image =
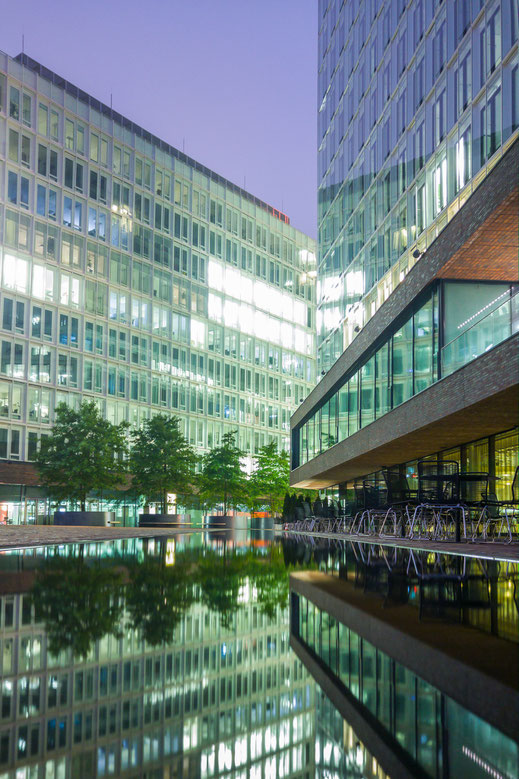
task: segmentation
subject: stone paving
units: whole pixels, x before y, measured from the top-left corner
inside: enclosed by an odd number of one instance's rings
[[[112,527],[93,526],[89,527],[42,525],[12,525],[10,526],[0,526],[0,549],[41,546],[83,542],[94,542],[128,538],[171,537],[188,532],[201,532],[201,528],[194,527],[164,528]]]

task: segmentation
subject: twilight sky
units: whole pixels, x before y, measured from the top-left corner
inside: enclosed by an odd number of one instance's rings
[[[3,11],[0,33],[0,49],[15,57],[20,52],[23,32],[27,54],[109,105],[112,92],[114,109],[240,186],[289,215],[292,225],[311,235],[316,236],[316,110],[317,0],[118,0],[88,0],[79,3],[68,0],[21,0]]]

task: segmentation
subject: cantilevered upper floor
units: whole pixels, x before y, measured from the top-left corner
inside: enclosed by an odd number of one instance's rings
[[[517,424],[519,298],[518,292],[519,170],[519,141],[515,141],[455,216],[292,417],[292,485],[303,487],[328,487],[389,466],[509,429]]]

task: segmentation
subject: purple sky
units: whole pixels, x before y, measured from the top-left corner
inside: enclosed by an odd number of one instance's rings
[[[292,225],[316,237],[316,120],[317,0],[128,0],[124,2],[97,0],[73,3],[68,0],[23,0],[4,9],[0,33],[0,49],[15,57],[21,50],[21,38],[25,35],[25,53],[109,105],[113,93],[113,108],[230,180],[247,190],[289,215]]]

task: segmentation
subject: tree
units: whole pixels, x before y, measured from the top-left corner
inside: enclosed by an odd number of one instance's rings
[[[87,562],[81,558],[53,558],[46,565],[43,571],[38,573],[31,595],[37,621],[44,622],[46,630],[49,650],[55,655],[64,650],[70,649],[76,657],[86,657],[94,643],[109,634],[120,637],[123,612],[121,599],[122,581],[122,573],[116,569],[103,567],[99,561]]]
[[[147,502],[160,498],[161,513],[167,513],[167,494],[188,495],[192,490],[193,477],[196,460],[196,454],[180,430],[180,421],[178,417],[159,414],[144,422],[143,426],[132,434],[133,444],[130,455],[130,468],[132,475],[132,486],[141,494],[145,496]]]
[[[51,433],[47,438],[42,438],[41,447],[36,458],[36,464],[43,483],[52,498],[59,502],[64,500],[79,501],[81,510],[85,512],[87,495],[93,490],[101,491],[116,488],[123,480],[127,470],[124,458],[127,453],[127,422],[113,425],[102,417],[94,401],[82,403],[77,411],[69,408],[65,403],[60,403],[56,408],[56,419]]]
[[[257,463],[256,468],[250,479],[250,490],[257,500],[267,506],[271,514],[279,514],[283,508],[283,500],[289,485],[290,466],[288,453],[284,451],[278,452],[276,443],[272,442],[260,448],[256,459]]]
[[[222,505],[224,516],[229,508],[234,508],[246,501],[247,493],[246,475],[242,469],[241,463],[244,453],[236,446],[235,441],[236,431],[223,434],[221,446],[213,448],[203,456],[201,473],[199,478],[200,494],[202,501],[211,506]]]

